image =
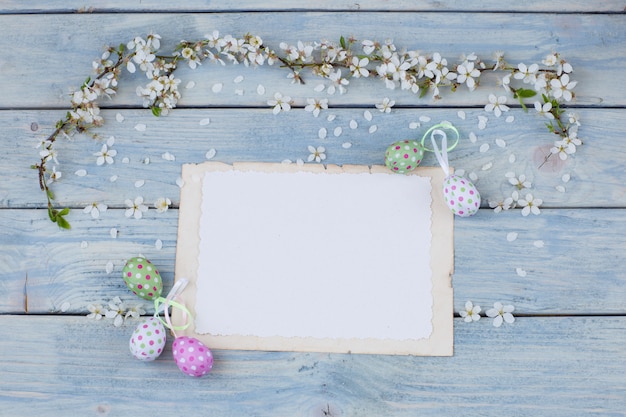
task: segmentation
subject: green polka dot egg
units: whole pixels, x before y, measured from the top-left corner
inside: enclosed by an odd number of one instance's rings
[[[135,358],[144,361],[152,361],[158,358],[162,353],[166,343],[166,331],[160,320],[155,317],[149,317],[140,323],[135,329],[131,337],[129,344],[130,351]]]
[[[480,207],[481,199],[479,192],[472,182],[465,178],[455,175],[450,175],[444,180],[443,189],[444,198],[448,206],[454,214],[463,217],[471,216],[477,213]]]
[[[397,141],[388,147],[385,154],[385,165],[394,172],[402,174],[412,171],[419,165],[424,155],[424,148],[418,141],[412,140]]]
[[[123,278],[128,288],[136,295],[146,300],[153,300],[157,298],[161,295],[163,286],[162,280],[158,270],[154,267],[150,261],[142,257],[134,257],[129,259],[123,269]]]

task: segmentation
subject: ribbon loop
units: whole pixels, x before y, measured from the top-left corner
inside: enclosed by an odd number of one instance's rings
[[[430,134],[432,138],[431,133],[435,130],[439,130],[444,132],[448,131],[454,134],[455,138],[454,143],[448,147],[443,147],[448,152],[452,151],[458,144],[460,139],[460,135],[458,131],[455,126],[453,126],[450,122],[446,121],[442,121],[441,123],[435,125],[428,129],[422,138],[421,143],[424,147],[424,151],[435,152],[434,149],[430,149],[425,146],[424,143],[426,139]]]
[[[163,325],[171,330],[175,337],[177,338],[176,331],[181,331],[187,329],[191,324],[187,317],[191,318],[192,315],[185,305],[174,300],[184,289],[188,283],[188,280],[184,278],[176,282],[176,283],[165,298],[159,297],[154,301],[155,311],[154,317],[160,320]],[[170,306],[180,309],[183,313],[184,324],[180,326],[175,326],[171,321],[169,310]],[[165,317],[165,321],[158,315],[163,312]]]
[[[450,176],[449,170],[449,166],[447,150],[447,134],[442,130],[436,129],[432,131],[430,139],[433,147],[433,150],[438,161],[446,176]],[[435,136],[440,134],[441,138],[441,151],[439,150]]]

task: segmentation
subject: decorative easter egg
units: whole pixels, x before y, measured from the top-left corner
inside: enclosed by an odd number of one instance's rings
[[[206,375],[211,371],[213,364],[213,356],[211,352],[203,343],[196,339],[191,337],[182,336],[175,339],[172,346],[173,357],[177,365],[182,372],[190,376],[200,377]]]
[[[417,141],[413,140],[397,141],[388,147],[385,154],[385,165],[391,170],[397,173],[402,174],[414,170],[420,163],[424,155],[424,146]]]
[[[134,357],[143,361],[152,361],[159,357],[163,350],[166,343],[166,332],[164,327],[160,320],[155,317],[150,317],[141,322],[135,329],[131,337],[129,344],[130,350]]]
[[[465,178],[455,175],[449,175],[444,181],[443,188],[444,198],[447,204],[454,214],[463,217],[467,217],[476,214],[480,206],[481,200],[480,194],[472,182]]]
[[[142,298],[148,300],[153,300],[157,298],[161,295],[163,285],[161,277],[158,271],[149,260],[142,257],[134,257],[129,259],[123,269],[123,278],[127,286],[133,293]]]

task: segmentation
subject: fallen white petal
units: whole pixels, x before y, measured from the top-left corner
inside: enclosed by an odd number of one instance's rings
[[[245,78],[241,75],[238,76],[233,79],[234,84],[235,83],[241,83],[244,79]]]
[[[322,92],[325,88],[325,85],[323,84],[318,84],[314,89],[314,91],[318,92]]]
[[[258,95],[264,95],[266,91],[265,87],[263,85],[259,84],[257,87],[256,91]]]
[[[489,162],[485,164],[481,167],[482,172],[483,171],[484,171],[488,170],[492,168],[493,164],[492,162]]]
[[[543,248],[544,246],[544,241],[540,240],[537,240],[533,242],[533,246],[537,248]]]
[[[518,233],[516,232],[509,232],[507,235],[507,240],[508,242],[512,242],[516,240],[518,236]]]
[[[124,117],[121,113],[117,113],[116,116],[116,121],[120,123],[124,121]]]
[[[111,228],[109,232],[111,237],[115,239],[116,237],[117,239],[118,234],[118,230],[115,228]]]
[[[81,248],[84,249],[88,247],[89,245],[87,241],[82,241],[80,245]]]
[[[323,127],[319,129],[318,133],[318,137],[321,139],[325,139],[327,136],[327,132],[326,128],[323,128]]]
[[[342,144],[342,148],[347,149],[351,148],[352,144],[353,143],[347,142],[346,142]]]
[[[335,120],[336,116],[335,114],[330,114],[329,116],[328,114],[327,121],[331,122]]]
[[[565,183],[569,182],[571,178],[570,174],[564,174],[561,179]]]
[[[83,177],[87,175],[87,171],[84,169],[80,169],[76,171],[75,174],[76,175],[80,177]]]
[[[471,181],[476,182],[478,179],[478,177],[476,173],[474,172],[470,172],[469,177]]]
[[[244,95],[244,90],[242,89],[237,89],[234,91],[235,95],[242,96]]]
[[[162,159],[169,161],[175,161],[175,156],[169,152],[166,152],[162,154]]]
[[[281,164],[283,164],[287,165],[292,163],[293,162],[289,159],[285,159],[281,161]]]
[[[369,110],[365,110],[364,113],[364,117],[367,121],[371,121],[372,119],[372,114]]]
[[[527,276],[527,272],[523,269],[518,267],[517,269],[516,267],[516,272],[518,276],[522,277],[526,277]]]
[[[499,138],[495,140],[495,142],[497,146],[501,148],[505,148],[506,147],[506,143],[503,139]]]
[[[299,157],[296,161],[296,164],[299,166],[303,166],[304,164],[304,160],[300,158]]]
[[[211,148],[205,155],[206,159],[209,160],[216,156],[216,150],[213,148]]]
[[[138,131],[140,132],[144,132],[146,129],[146,125],[141,123],[137,124],[136,124],[134,128]]]
[[[335,128],[333,132],[334,136],[337,137],[341,136],[342,132],[342,128],[338,126],[338,127]]]
[[[409,128],[412,129],[416,129],[422,126],[421,125],[419,122],[412,122],[409,124]]]
[[[105,269],[106,273],[108,274],[112,273],[114,267],[113,262],[109,261],[110,262],[107,262]]]
[[[194,87],[197,84],[193,81],[189,81],[186,85],[185,87],[186,89],[190,89]]]
[[[461,110],[457,112],[457,115],[460,119],[465,120],[466,118],[466,113],[463,111]]]
[[[62,303],[61,308],[60,307],[61,312],[65,312],[69,310],[70,308],[70,303],[66,301],[67,302]]]
[[[511,154],[508,159],[509,163],[514,163],[516,161],[516,157],[515,154]]]
[[[488,143],[485,143],[481,145],[479,149],[480,153],[484,153],[488,151],[490,147]]]
[[[178,188],[182,188],[183,187],[185,183],[183,179],[181,178],[183,177],[178,177],[176,180],[176,185],[180,187]]]
[[[199,124],[201,126],[205,126],[210,124],[210,118],[205,118],[201,120],[200,119]]]
[[[554,188],[558,191],[562,193],[566,192],[566,188],[562,185],[558,185]]]
[[[157,250],[161,250],[163,246],[163,241],[162,243],[161,239],[157,239],[155,242],[155,247]]]
[[[470,132],[469,135],[469,139],[471,143],[476,143],[477,139],[477,137],[474,132]]]
[[[377,129],[377,125],[371,125],[369,129],[369,133],[372,134],[376,132],[378,128]]]
[[[420,116],[419,119],[421,122],[426,123],[431,121],[431,117],[427,116]]]
[[[463,169],[456,169],[454,172],[455,175],[461,176],[461,177],[465,175],[465,170]]]
[[[145,180],[139,180],[135,181],[134,185],[136,188],[140,188],[144,186],[145,182]]]
[[[515,117],[511,115],[510,115],[504,120],[508,123],[512,123],[515,119]]]
[[[222,83],[217,83],[213,85],[212,88],[211,87],[213,93],[218,93],[222,91],[223,85]]]
[[[357,129],[358,127],[358,122],[357,124],[356,120],[351,120],[349,124],[350,128],[353,129]]]

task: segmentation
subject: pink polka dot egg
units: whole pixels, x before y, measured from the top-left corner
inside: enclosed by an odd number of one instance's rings
[[[472,182],[465,178],[457,175],[450,175],[444,180],[443,189],[444,198],[448,206],[454,214],[463,217],[471,216],[477,213],[480,207],[481,199],[479,192]]]
[[[172,346],[173,357],[177,365],[182,372],[190,376],[201,377],[209,373],[213,366],[213,357],[212,353],[203,343],[196,339],[191,337],[182,336],[176,338]]]
[[[158,271],[150,261],[142,257],[133,257],[127,261],[122,272],[124,281],[129,289],[138,296],[146,300],[153,300],[159,297],[162,293],[163,285],[161,277]]]
[[[403,174],[412,171],[420,164],[424,154],[424,148],[418,141],[412,140],[402,140],[394,143],[388,147],[385,153],[385,165],[391,170],[396,173]]]
[[[165,347],[166,341],[166,332],[164,327],[160,320],[155,317],[151,317],[142,321],[135,329],[131,337],[129,345],[131,352],[135,358],[144,361],[152,361],[159,357]]]

